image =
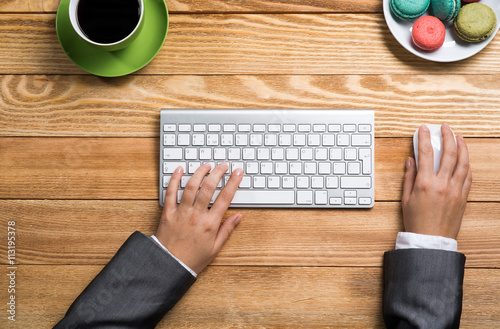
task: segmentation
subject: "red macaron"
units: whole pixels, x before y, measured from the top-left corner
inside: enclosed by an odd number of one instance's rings
[[[414,24],[412,30],[412,41],[415,46],[420,49],[424,51],[430,52],[435,51],[440,48],[443,44],[445,39],[446,30],[444,25],[438,18],[431,16],[423,16],[418,19]]]

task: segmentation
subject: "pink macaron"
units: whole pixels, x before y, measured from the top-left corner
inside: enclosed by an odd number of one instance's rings
[[[478,2],[481,0],[462,0],[463,3],[467,3]]]
[[[418,19],[414,24],[412,30],[412,41],[415,46],[420,49],[424,51],[430,52],[435,51],[440,48],[443,44],[445,39],[446,30],[444,25],[438,18],[431,16],[423,16]]]

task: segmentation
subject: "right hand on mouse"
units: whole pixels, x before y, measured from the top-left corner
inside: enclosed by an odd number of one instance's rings
[[[448,125],[443,124],[441,130],[443,138],[443,152],[439,171],[434,175],[433,170],[433,151],[431,143],[429,129],[424,125],[419,129],[418,162],[419,169],[417,174],[414,158],[409,157],[406,163],[406,171],[403,184],[402,205],[405,231],[409,232],[446,237],[456,239],[460,229],[461,223],[472,181],[472,177],[467,146],[462,136],[457,136],[457,145],[455,145],[453,134]]]
[[[240,168],[235,170],[210,209],[208,208],[217,185],[228,168],[228,163],[222,163],[215,167],[211,173],[207,176],[211,168],[210,164],[206,163],[198,168],[186,185],[180,203],[177,205],[177,191],[183,172],[182,167],[177,168],[172,176],[166,193],[163,212],[156,234],[158,239],[173,255],[198,274],[214,259],[234,229],[240,222],[242,215],[238,213],[230,216],[221,224],[222,218],[235,194],[243,176],[243,172]]]

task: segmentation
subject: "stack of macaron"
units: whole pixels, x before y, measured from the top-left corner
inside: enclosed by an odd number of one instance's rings
[[[495,30],[497,23],[497,19],[494,11],[486,5],[477,2],[481,0],[390,0],[390,8],[393,14],[398,18],[404,20],[416,20],[413,26],[411,34],[411,38],[414,45],[421,50],[429,52],[437,50],[444,44],[446,29],[443,22],[453,22],[455,32],[458,37],[465,41],[473,43],[482,41],[489,37]],[[424,16],[428,10],[431,15]]]

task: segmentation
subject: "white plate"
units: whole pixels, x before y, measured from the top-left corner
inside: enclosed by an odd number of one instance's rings
[[[486,47],[494,37],[499,29],[500,25],[500,0],[481,0],[480,3],[487,5],[494,10],[497,17],[497,25],[494,33],[485,40],[478,43],[469,43],[462,40],[454,33],[453,22],[445,22],[446,32],[445,41],[442,47],[436,51],[432,52],[428,52],[422,51],[415,47],[411,40],[411,29],[416,19],[407,21],[399,19],[392,14],[389,4],[389,0],[383,0],[383,9],[386,22],[391,32],[397,41],[405,48],[412,53],[420,57],[431,61],[440,62],[452,62],[462,60],[472,56],[476,54]],[[430,15],[428,11],[425,15]]]

